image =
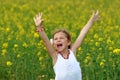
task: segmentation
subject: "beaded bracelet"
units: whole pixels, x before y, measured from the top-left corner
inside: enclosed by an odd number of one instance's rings
[[[41,27],[35,30],[38,32],[40,32],[44,31],[44,27]]]

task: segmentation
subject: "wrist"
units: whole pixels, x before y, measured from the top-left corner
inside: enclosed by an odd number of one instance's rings
[[[93,24],[94,22],[92,18],[88,21],[90,24]]]
[[[41,32],[44,31],[44,26],[39,26],[41,27],[37,27],[36,30],[37,32]]]
[[[93,18],[92,18],[90,18],[90,22],[92,22],[93,24],[94,20]]]

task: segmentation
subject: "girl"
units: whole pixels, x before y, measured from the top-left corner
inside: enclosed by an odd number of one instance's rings
[[[99,16],[99,12],[97,10],[96,13],[94,11],[91,17],[87,23],[83,28],[80,33],[74,44],[71,47],[71,38],[68,32],[64,30],[60,30],[56,31],[53,35],[53,44],[51,44],[45,32],[44,33],[44,28],[42,24],[43,23],[42,14],[40,13],[34,17],[34,21],[36,26],[37,26],[36,28],[39,33],[39,34],[45,45],[49,54],[52,58],[54,71],[56,76],[55,79],[56,80],[82,80],[82,76],[81,69],[79,63],[76,58],[76,52],[78,48],[79,48],[82,43],[82,42],[86,35],[93,23],[94,22],[98,20]]]

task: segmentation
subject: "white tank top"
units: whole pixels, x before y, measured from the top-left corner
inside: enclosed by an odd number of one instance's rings
[[[56,63],[53,68],[56,76],[55,79],[56,80],[82,80],[82,75],[80,65],[78,61],[77,62],[76,58],[71,50],[69,50],[70,52],[69,58],[68,59],[64,59],[61,55],[62,54],[58,54],[58,58]]]

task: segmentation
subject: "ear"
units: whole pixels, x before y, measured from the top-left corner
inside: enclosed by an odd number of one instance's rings
[[[68,45],[71,45],[71,41],[69,39],[68,41]]]

